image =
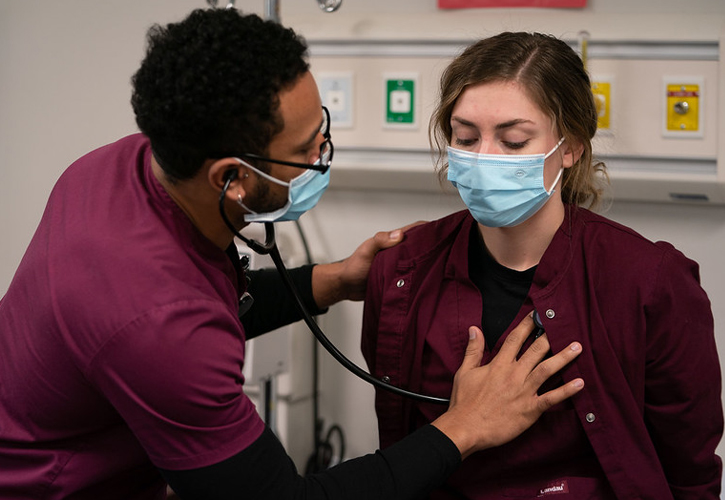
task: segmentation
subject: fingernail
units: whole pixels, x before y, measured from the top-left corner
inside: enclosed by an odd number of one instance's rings
[[[395,240],[399,239],[401,235],[401,231],[399,230],[395,230],[390,233],[390,238]]]
[[[578,342],[573,342],[570,347],[572,351],[580,351],[582,347]]]
[[[582,379],[576,379],[573,384],[575,388],[580,388],[584,386],[584,383]]]
[[[476,337],[476,333],[474,329],[472,328],[470,328],[469,331],[469,340],[471,340],[475,338]]]

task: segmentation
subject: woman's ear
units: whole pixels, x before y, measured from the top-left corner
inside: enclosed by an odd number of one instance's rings
[[[564,154],[562,162],[562,168],[569,168],[573,166],[579,160],[583,153],[584,149],[583,145],[577,142],[571,142],[567,140],[563,144],[563,152]]]

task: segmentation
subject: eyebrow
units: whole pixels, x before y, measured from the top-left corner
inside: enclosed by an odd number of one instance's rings
[[[324,119],[325,118],[321,119],[320,123],[316,130],[312,133],[306,141],[302,142],[298,145],[298,149],[302,149],[311,144],[315,139],[320,132]]]
[[[521,119],[514,119],[509,121],[498,124],[495,127],[496,130],[500,130],[510,128],[517,125],[524,124],[535,124],[531,120]]]
[[[534,124],[534,122],[530,120],[522,119],[515,119],[495,125],[495,130],[501,130],[509,128],[521,124]],[[465,126],[474,127],[475,129],[476,125],[474,123],[459,117],[451,117],[451,119]]]

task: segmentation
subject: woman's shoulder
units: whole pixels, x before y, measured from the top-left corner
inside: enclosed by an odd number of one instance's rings
[[[582,240],[591,248],[599,248],[608,255],[610,259],[616,256],[631,262],[653,262],[658,261],[667,256],[677,261],[690,261],[671,242],[660,240],[654,240],[646,237],[633,228],[625,225],[600,214],[581,208],[577,212],[574,225],[581,228]]]
[[[426,222],[407,230],[401,243],[393,247],[380,252],[375,260],[383,260],[388,262],[395,261],[417,260],[431,253],[436,253],[447,247],[451,246],[461,232],[469,230],[474,221],[467,210],[462,210],[433,221]]]

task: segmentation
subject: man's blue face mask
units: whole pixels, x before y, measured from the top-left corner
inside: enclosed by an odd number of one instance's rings
[[[508,227],[520,224],[536,213],[549,199],[563,172],[563,167],[559,172],[550,189],[544,187],[544,161],[555,152],[563,142],[563,137],[549,153],[534,155],[503,155],[475,153],[448,147],[448,180],[457,188],[462,199],[477,222],[488,227]]]
[[[266,213],[257,213],[245,206],[240,197],[238,203],[249,213],[244,216],[246,222],[273,222],[298,220],[301,215],[315,206],[329,185],[330,173],[329,169],[324,173],[317,170],[307,170],[300,175],[294,178],[288,183],[275,178],[263,172],[237,157],[238,161],[268,180],[277,184],[288,187],[288,200],[284,206],[272,212]]]

